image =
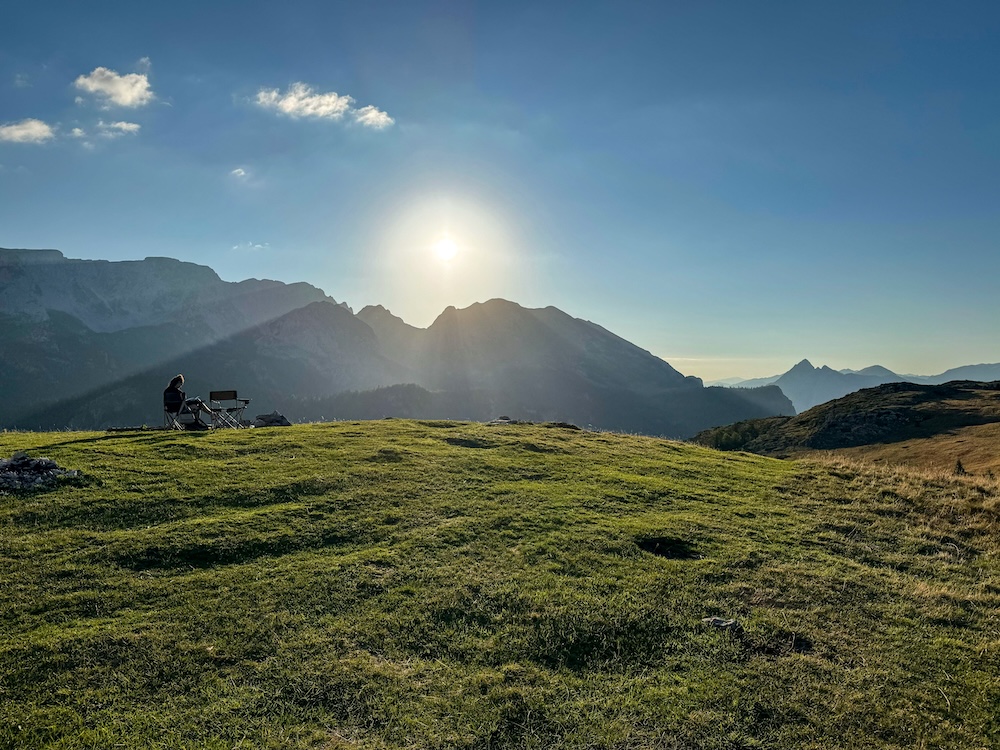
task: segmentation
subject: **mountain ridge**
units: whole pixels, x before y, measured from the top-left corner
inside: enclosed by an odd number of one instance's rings
[[[148,423],[159,418],[158,395],[171,375],[184,371],[192,393],[234,388],[264,404],[265,411],[287,404],[305,419],[338,416],[319,409],[317,399],[347,408],[352,398],[330,399],[339,394],[369,392],[366,409],[374,409],[385,395],[386,417],[396,408],[433,404],[455,418],[492,418],[502,413],[521,418],[584,423],[596,428],[684,437],[710,425],[793,411],[792,405],[776,387],[746,393],[704,387],[700,379],[679,374],[670,364],[594,323],[572,317],[554,307],[530,309],[506,300],[492,299],[460,309],[449,305],[426,330],[411,326],[381,306],[368,306],[356,314],[312,285],[265,281],[223,282],[210,267],[163,258],[134,261],[73,261],[57,251],[0,251],[0,292],[7,290],[0,316],[12,323],[0,329],[0,387],[18,396],[0,406],[0,425],[35,429],[105,427],[123,423]],[[391,385],[417,385],[416,389],[383,390]]]

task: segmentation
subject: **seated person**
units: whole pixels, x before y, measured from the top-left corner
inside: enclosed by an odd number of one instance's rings
[[[184,383],[184,378],[183,374],[177,374],[169,383],[163,394],[164,410],[175,418],[183,412],[194,416],[194,424],[189,426],[196,429],[200,427],[208,428],[207,424],[201,420],[201,413],[212,415],[211,409],[199,398],[186,398],[185,392],[181,389]]]

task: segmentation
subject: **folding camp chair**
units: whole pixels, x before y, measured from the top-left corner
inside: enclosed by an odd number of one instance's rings
[[[193,409],[185,402],[178,404],[169,401],[165,398],[164,403],[164,428],[180,430],[201,430],[208,429],[212,426],[202,420],[202,409]]]
[[[213,415],[213,426],[219,428],[242,428],[247,426],[244,419],[244,412],[251,399],[238,398],[237,390],[229,390],[225,391],[210,391],[210,402]]]

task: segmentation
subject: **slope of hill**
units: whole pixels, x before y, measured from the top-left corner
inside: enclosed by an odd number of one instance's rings
[[[659,440],[536,426],[493,427],[447,422],[378,421],[197,434],[0,434],[0,457],[22,449],[84,473],[49,492],[0,497],[0,680],[0,748],[60,747],[507,748],[990,747],[1000,738],[996,612],[1000,604],[1000,532],[996,483],[923,478],[849,465],[827,467],[722,453]]]
[[[986,383],[957,381],[941,385],[894,383],[860,391],[813,408],[794,417],[750,421],[707,430],[695,436],[694,442],[726,450],[743,450],[767,455],[784,456],[811,449],[828,450],[929,438],[962,428],[1000,422],[1000,382]]]

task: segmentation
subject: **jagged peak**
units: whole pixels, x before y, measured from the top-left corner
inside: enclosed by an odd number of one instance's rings
[[[375,305],[367,305],[356,313],[356,317],[367,323],[377,323],[375,324],[387,323],[398,326],[417,330],[416,327],[408,323],[401,317],[393,314],[389,309],[379,303]]]

